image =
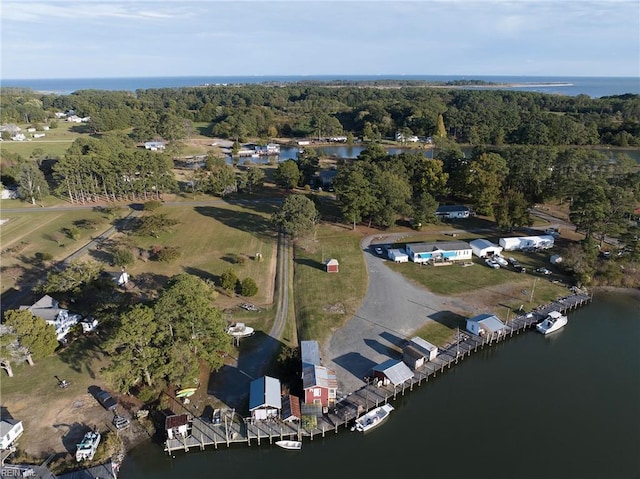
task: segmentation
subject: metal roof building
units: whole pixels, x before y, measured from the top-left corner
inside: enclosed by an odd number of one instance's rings
[[[374,376],[378,377],[383,376],[389,380],[394,386],[398,386],[410,379],[414,376],[414,374],[405,363],[399,360],[390,359],[372,368],[373,370]]]
[[[250,383],[250,388],[249,409],[254,419],[265,419],[269,417],[277,416],[282,406],[280,382],[278,379],[267,376],[264,376],[255,380]]]
[[[490,335],[497,333],[498,335],[504,332],[505,325],[501,320],[494,315],[490,314],[481,314],[467,319],[466,323],[468,331],[479,336]]]
[[[321,363],[320,359],[319,346],[318,342],[314,340],[310,340],[306,341],[301,341],[300,346],[301,351],[302,369],[303,369],[309,366],[318,365],[318,367]]]

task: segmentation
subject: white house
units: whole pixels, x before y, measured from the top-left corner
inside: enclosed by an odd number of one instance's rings
[[[165,142],[159,141],[148,141],[150,142],[145,142],[144,145],[145,149],[149,150],[154,151],[164,150],[166,145],[165,146]]]
[[[268,376],[264,376],[251,382],[250,385],[249,410],[254,420],[264,420],[273,417],[278,417],[282,408],[280,380]]]
[[[389,249],[387,252],[388,259],[392,260],[396,263],[404,263],[409,261],[409,257],[403,250],[399,249]]]
[[[81,323],[84,333],[94,331],[98,324],[97,320],[90,318],[83,320],[81,315],[71,313],[67,310],[59,307],[59,303],[49,295],[45,295],[39,300],[31,306],[20,306],[20,310],[28,310],[34,315],[43,319],[48,323],[55,327],[56,336],[58,341],[63,341],[66,336],[74,325]]]
[[[14,135],[9,138],[13,141],[26,141],[26,136],[22,133],[15,133]]]
[[[468,331],[475,335],[479,336],[488,337],[494,335],[498,336],[505,333],[504,332],[505,325],[495,315],[487,314],[480,314],[480,315],[467,319],[466,324],[467,331]]]
[[[468,243],[461,241],[438,241],[427,243],[410,243],[406,245],[406,252],[410,260],[417,263],[440,263],[454,261],[469,260],[472,256],[472,251],[471,247]]]
[[[502,252],[503,248],[485,239],[477,239],[469,242],[472,249],[473,254],[480,258],[484,258],[489,256],[498,255]]]
[[[410,345],[416,348],[425,354],[425,358],[429,361],[434,360],[438,353],[438,347],[428,342],[419,336],[415,336],[410,341]]]
[[[469,218],[471,212],[469,208],[463,205],[440,205],[436,210],[436,216],[440,218],[453,219]]]
[[[513,237],[501,238],[499,241],[500,246],[506,251],[520,250],[530,248],[538,248],[547,249],[553,247],[554,243],[554,237],[550,235],[541,235],[539,236],[533,236]]]
[[[0,450],[4,450],[9,449],[16,440],[23,432],[23,427],[22,422],[14,419],[5,419],[3,418],[0,422]]]
[[[41,138],[46,136],[45,133],[34,133],[33,136],[33,138]]]

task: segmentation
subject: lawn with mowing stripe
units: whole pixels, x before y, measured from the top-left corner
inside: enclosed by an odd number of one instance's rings
[[[361,237],[358,233],[339,227],[323,225],[319,228],[316,241],[299,242],[295,249],[295,273],[294,284],[295,304],[300,340],[317,340],[321,342],[328,338],[332,332],[343,325],[355,312],[360,305],[366,293],[368,278],[360,245]],[[334,257],[339,261],[339,273],[326,273],[323,262]]]

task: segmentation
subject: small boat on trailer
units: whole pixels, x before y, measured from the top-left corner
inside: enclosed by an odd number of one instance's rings
[[[545,319],[541,322],[536,325],[537,330],[544,335],[546,335],[556,331],[560,329],[567,324],[568,320],[567,316],[563,315],[557,311],[551,311]]]
[[[254,328],[247,326],[243,323],[236,323],[235,325],[231,326],[227,329],[227,333],[236,338],[241,338],[250,336],[254,334]]]
[[[282,440],[275,442],[276,445],[284,449],[291,450],[300,450],[302,446],[302,442],[300,441],[288,440]]]
[[[356,420],[352,430],[363,432],[366,432],[381,424],[390,414],[395,409],[389,404],[385,404],[368,412]]]

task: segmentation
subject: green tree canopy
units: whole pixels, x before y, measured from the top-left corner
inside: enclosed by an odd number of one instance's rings
[[[289,190],[295,188],[298,184],[300,180],[300,171],[297,164],[294,160],[288,160],[279,164],[275,173],[275,182],[280,187]]]
[[[314,233],[319,219],[319,214],[313,201],[304,195],[298,194],[293,194],[286,197],[278,211],[272,215],[272,222],[277,229],[294,237],[298,237]]]
[[[54,326],[46,323],[44,319],[34,316],[29,310],[7,310],[4,315],[5,325],[13,329],[20,345],[27,349],[29,354],[35,358],[44,358],[51,355],[58,348],[58,343]]]

